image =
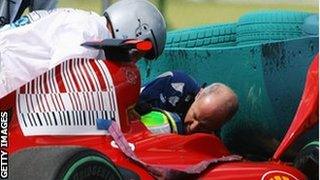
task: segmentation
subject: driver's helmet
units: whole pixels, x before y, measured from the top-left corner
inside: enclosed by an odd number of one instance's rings
[[[163,51],[165,45],[166,35],[166,26],[165,21],[162,15],[156,7],[151,3],[145,0],[122,0],[115,3],[105,10],[104,14],[113,27],[115,38],[122,39],[134,39],[138,38],[149,39],[152,43],[153,47],[153,51],[145,55],[145,58],[150,59],[154,59],[161,55]]]

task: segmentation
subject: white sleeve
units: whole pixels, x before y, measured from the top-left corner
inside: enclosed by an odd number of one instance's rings
[[[0,33],[0,98],[11,92],[64,61],[73,58],[100,58],[105,55],[101,51],[94,49],[82,47],[81,44],[88,41],[95,41],[104,39],[110,37],[109,33],[101,20],[98,16],[92,16],[85,14],[79,17],[79,14],[70,14],[70,16],[63,16],[67,14],[60,13],[56,16],[49,16],[29,25],[6,31]],[[77,16],[77,18],[71,17],[73,16]]]
[[[29,25],[31,26],[26,26],[8,30],[8,31],[1,32],[0,37],[0,98],[11,92],[15,90],[26,83],[30,81],[39,75],[47,71],[49,66],[49,60],[47,54],[49,47],[43,41],[40,35],[33,32],[33,25]]]
[[[101,25],[96,22],[88,17],[80,22],[77,21],[66,25],[58,31],[53,39],[51,59],[50,67],[54,67],[64,61],[71,58],[100,58],[101,50],[94,49],[81,46],[82,43],[90,41],[100,41],[108,37],[108,32],[106,27],[101,27]],[[101,28],[106,28],[104,29],[101,31]],[[103,31],[105,31],[104,33],[100,33]]]

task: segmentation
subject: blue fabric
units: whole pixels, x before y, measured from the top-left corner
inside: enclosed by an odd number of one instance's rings
[[[196,95],[200,90],[200,86],[193,78],[186,74],[182,72],[176,71],[168,72],[161,75],[154,80],[144,85],[143,89],[140,95],[139,103],[143,102],[144,103],[148,103],[152,105],[152,107],[159,108],[168,111],[177,113],[183,120],[185,116]]]
[[[99,130],[108,130],[108,129],[112,122],[111,120],[103,119],[97,119],[96,122],[98,131]]]

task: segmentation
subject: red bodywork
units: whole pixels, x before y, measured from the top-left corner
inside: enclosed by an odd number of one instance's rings
[[[319,121],[319,71],[319,53],[314,59],[309,68],[307,75],[304,91],[298,108],[292,123],[287,132],[282,142],[273,156],[273,160],[278,160],[287,148],[303,133],[307,130],[315,126]]]
[[[136,117],[131,115],[130,110],[138,100],[140,89],[140,77],[139,72],[134,63],[122,63],[111,61],[103,61],[108,68],[112,77],[116,93],[121,127],[128,141],[135,145],[135,152],[140,159],[150,164],[166,167],[179,169],[183,169],[204,160],[230,155],[230,153],[219,139],[213,135],[203,134],[199,133],[185,136],[176,134],[158,135],[151,134],[139,121]],[[59,146],[68,146],[73,145],[86,147],[97,150],[104,154],[108,157],[118,166],[124,167],[133,171],[139,175],[142,179],[154,179],[146,170],[128,159],[121,151],[111,146],[111,136],[100,135],[90,136],[91,135],[81,136],[24,136],[18,121],[16,102],[16,91],[0,100],[0,106],[1,110],[5,110],[12,109],[13,114],[11,118],[9,129],[9,145],[8,150],[10,154],[29,147],[54,145]],[[220,163],[214,166],[209,167],[206,171],[201,174],[200,178],[221,179],[271,179],[277,176],[283,179],[305,179],[304,175],[296,169],[281,162],[252,162],[243,160],[239,162],[232,162]],[[99,75],[99,71],[95,74]]]

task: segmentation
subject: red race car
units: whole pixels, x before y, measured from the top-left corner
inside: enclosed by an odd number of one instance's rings
[[[281,155],[290,142],[286,143],[286,139],[271,161],[263,162],[253,162],[238,158],[227,158],[233,157],[217,136],[199,133],[191,135],[183,135],[171,134],[159,135],[151,134],[135,115],[132,110],[139,97],[140,87],[140,75],[134,61],[130,60],[130,50],[136,49],[140,52],[148,51],[151,47],[149,41],[133,40],[115,40],[86,45],[110,50],[115,53],[109,55],[107,60],[84,59],[78,58],[69,60],[33,80],[19,89],[0,100],[1,120],[1,178],[32,180],[37,179],[151,179],[157,178],[170,179],[180,178],[223,179],[256,179],[277,180],[306,179],[304,175],[296,169],[278,160]],[[313,118],[318,100],[318,92],[308,87],[316,80],[308,79],[318,72],[317,65],[318,61],[315,59],[308,76],[304,98],[312,101],[307,103],[302,99],[296,118],[298,122],[305,122]],[[111,136],[109,131],[97,129],[97,119],[103,119],[113,122],[120,127],[128,144],[121,145],[115,136]],[[301,133],[298,129],[291,129],[290,134]],[[129,147],[130,156],[124,152],[123,147]],[[172,173],[156,174],[159,172],[174,172]]]

